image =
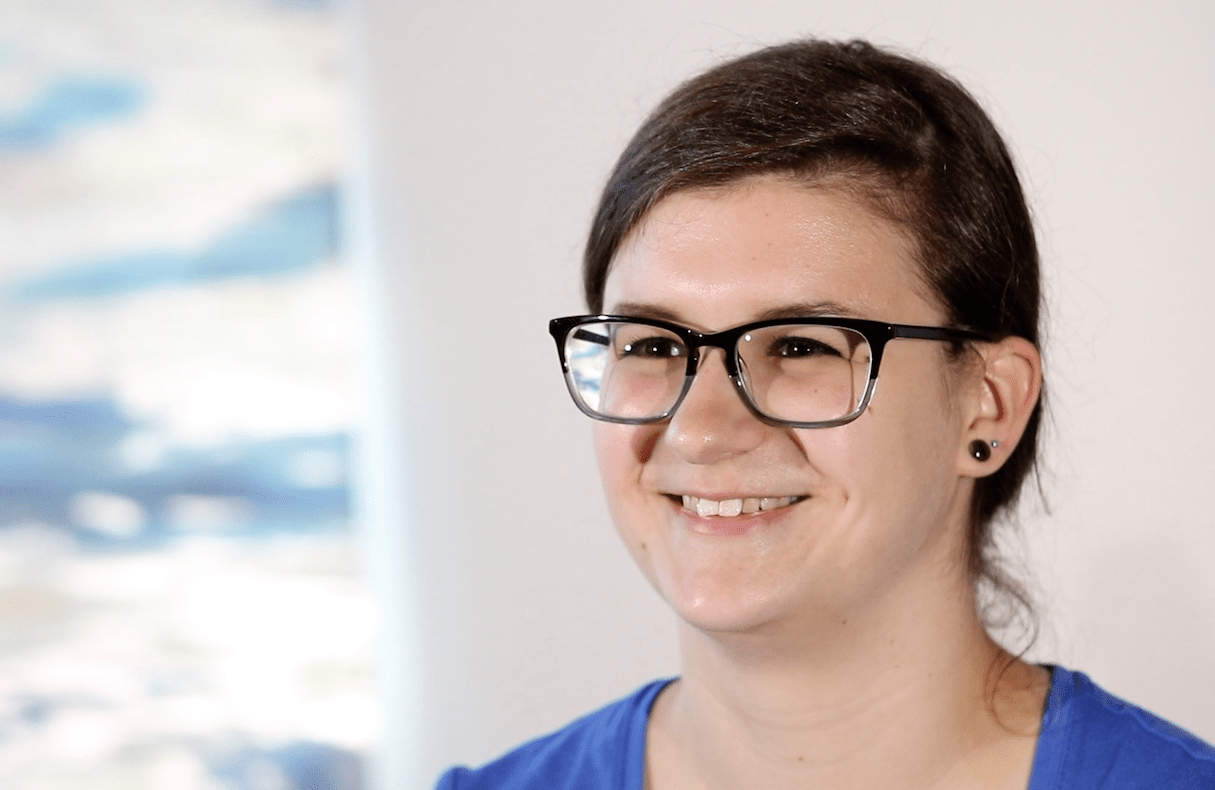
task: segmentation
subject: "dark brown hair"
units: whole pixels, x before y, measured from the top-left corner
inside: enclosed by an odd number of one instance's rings
[[[622,242],[661,198],[680,190],[724,186],[752,176],[778,174],[856,194],[885,216],[903,225],[914,242],[922,278],[948,314],[951,323],[984,331],[997,337],[1020,336],[1038,345],[1040,304],[1039,259],[1031,217],[1008,150],[990,119],[967,91],[932,65],[864,43],[809,40],[773,47],[721,64],[681,85],[648,117],[616,163],[598,205],[584,255],[584,293],[591,312],[601,312],[605,283],[611,263]],[[1039,401],[1017,448],[998,471],[977,481],[968,547],[971,578],[1010,595],[1028,608],[1025,591],[994,561],[991,521],[1014,502],[1036,460],[1042,405]]]

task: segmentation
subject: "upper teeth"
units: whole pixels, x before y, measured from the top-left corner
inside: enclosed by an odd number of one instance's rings
[[[789,496],[782,497],[740,498],[718,501],[685,495],[682,498],[684,509],[694,511],[701,517],[711,516],[732,517],[745,513],[749,514],[762,510],[771,510],[786,507],[800,498]]]

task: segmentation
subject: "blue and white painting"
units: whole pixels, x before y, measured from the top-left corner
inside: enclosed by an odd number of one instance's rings
[[[335,9],[322,0],[4,0],[0,38],[0,788],[348,789],[363,787],[363,759],[375,744],[378,717],[369,677],[375,614],[359,578],[350,525],[351,290],[340,231],[344,110],[342,33]]]

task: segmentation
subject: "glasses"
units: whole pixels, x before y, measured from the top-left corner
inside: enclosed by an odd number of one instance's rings
[[[659,422],[670,418],[690,390],[705,348],[720,348],[725,354],[725,369],[747,406],[760,418],[772,424],[800,428],[826,428],[845,424],[859,417],[873,396],[883,351],[888,340],[900,338],[953,342],[992,340],[991,336],[970,329],[917,326],[839,317],[810,317],[757,321],[714,333],[702,333],[671,322],[621,316],[601,315],[556,318],[550,321],[550,332],[556,343],[567,386],[576,405],[590,417],[614,423],[639,424]]]

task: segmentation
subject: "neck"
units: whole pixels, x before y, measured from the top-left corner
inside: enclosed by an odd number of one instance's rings
[[[1013,672],[998,673],[1011,659],[985,634],[967,584],[963,589],[939,589],[934,597],[891,594],[901,604],[874,607],[869,617],[862,613],[783,625],[749,633],[709,633],[684,624],[681,631],[684,674],[655,709],[653,770],[698,765],[694,781],[686,772],[679,787],[733,787],[913,788],[949,786],[946,779],[962,760],[1016,729],[1024,737],[1037,731],[1034,696],[1025,709],[1003,702],[1007,695],[993,682],[998,675],[1005,685],[1026,686],[1033,671],[1015,662]]]

